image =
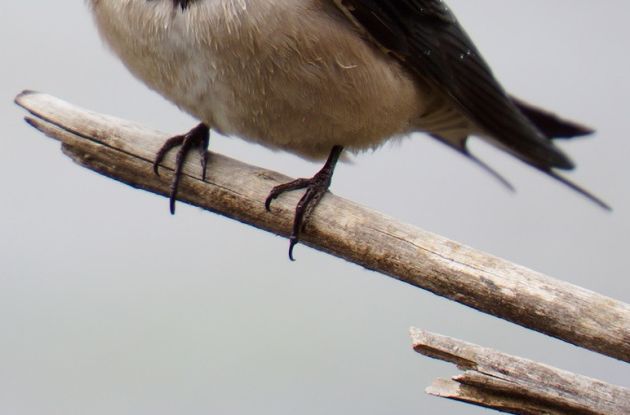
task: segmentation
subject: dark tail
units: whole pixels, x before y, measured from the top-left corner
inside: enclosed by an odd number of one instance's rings
[[[569,159],[553,145],[552,140],[557,139],[568,139],[592,134],[594,130],[574,122],[563,119],[552,113],[533,106],[511,96],[514,103],[522,113],[549,141],[538,142],[540,152],[553,150],[566,159],[565,165],[555,165],[545,162],[547,158],[538,158],[528,157],[527,153],[514,150],[509,152],[522,161],[563,184],[590,200],[605,210],[612,210],[608,204],[581,186],[558,174],[553,168],[557,168],[569,170],[573,165]],[[453,143],[438,136],[432,136],[453,148],[479,165],[511,190],[514,189],[510,183],[497,172],[471,154],[466,147],[466,137],[458,143]]]

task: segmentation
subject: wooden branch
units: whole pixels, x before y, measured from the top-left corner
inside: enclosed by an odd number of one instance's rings
[[[313,247],[482,311],[595,351],[630,362],[630,306],[588,290],[549,277],[409,225],[400,223],[387,216],[328,193],[307,222],[302,242]],[[168,135],[131,122],[83,110],[49,95],[25,91],[16,98],[16,103],[31,112],[27,121],[45,134],[61,141],[63,152],[81,165],[127,184],[163,195],[167,194],[173,166],[173,158],[171,154],[164,160],[160,178],[153,174],[151,166],[153,157]],[[272,187],[290,179],[275,172],[244,164],[212,152],[205,182],[201,180],[199,160],[192,156],[186,164],[179,194],[180,200],[281,235],[288,235],[292,224],[294,207],[302,192],[291,192],[274,201],[271,214],[264,209],[263,202]]]
[[[630,389],[610,384],[522,358],[513,356],[456,339],[412,328],[411,335],[414,349],[421,354],[456,364],[464,373],[449,379],[438,379],[425,391],[433,395],[458,400],[515,414],[532,415],[536,414],[567,415],[630,415]]]

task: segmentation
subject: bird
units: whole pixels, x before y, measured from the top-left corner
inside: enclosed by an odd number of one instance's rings
[[[502,86],[448,5],[443,0],[87,0],[100,35],[133,75],[200,122],[188,132],[168,139],[155,156],[154,167],[155,174],[166,154],[178,147],[175,170],[170,189],[170,209],[173,214],[182,167],[189,152],[198,151],[205,181],[210,131],[237,137],[276,150],[287,151],[308,160],[325,160],[324,166],[312,178],[302,178],[274,187],[264,203],[269,211],[273,200],[288,191],[306,189],[295,210],[289,250],[291,260],[306,219],[329,189],[336,164],[344,155],[377,148],[389,140],[422,132],[456,150],[510,186],[508,182],[468,150],[466,141],[475,135],[571,188],[607,210],[609,205],[556,171],[574,169],[574,163],[553,141],[588,135],[594,130],[513,97]]]

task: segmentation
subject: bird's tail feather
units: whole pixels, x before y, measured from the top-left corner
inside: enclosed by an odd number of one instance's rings
[[[560,175],[548,166],[543,166],[517,154],[512,154],[522,161],[575,191],[606,210],[611,211],[612,207],[589,191],[565,177]],[[507,179],[483,161],[472,154],[467,147],[467,139],[463,139],[457,143],[444,139],[436,135],[431,135],[436,139],[454,149],[479,166],[484,170],[494,177],[509,190],[514,191],[515,189]]]
[[[565,177],[561,175],[550,169],[537,168],[541,171],[556,180],[562,183],[580,194],[593,202],[605,210],[612,211],[612,207],[598,197],[593,194],[589,191],[577,184],[571,181]]]

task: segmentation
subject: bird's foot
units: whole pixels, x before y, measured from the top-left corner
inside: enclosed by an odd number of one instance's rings
[[[273,188],[269,194],[265,202],[266,211],[270,211],[271,202],[285,192],[295,190],[306,188],[306,191],[296,206],[292,231],[290,236],[289,257],[293,262],[293,250],[295,246],[300,240],[300,236],[305,220],[321,200],[324,195],[330,186],[335,166],[343,149],[341,146],[334,146],[324,167],[311,178],[300,178],[284,184],[279,185]]]
[[[180,146],[176,156],[175,169],[170,188],[169,204],[171,213],[175,214],[175,202],[184,164],[187,156],[195,147],[199,154],[202,170],[202,180],[205,180],[208,157],[207,149],[209,144],[209,129],[205,124],[201,123],[185,134],[175,136],[167,140],[157,153],[153,165],[154,173],[159,176],[158,168],[160,163],[171,149]]]

